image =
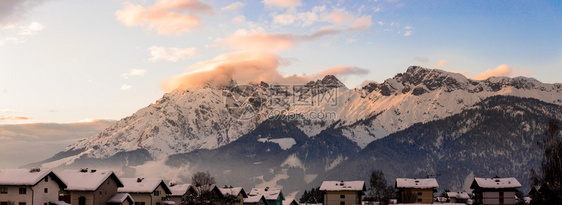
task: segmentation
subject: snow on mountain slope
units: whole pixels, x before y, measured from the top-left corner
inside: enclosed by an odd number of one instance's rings
[[[154,159],[161,159],[173,154],[184,153],[199,149],[214,149],[227,144],[250,132],[266,119],[281,116],[299,122],[296,126],[309,136],[313,136],[330,127],[341,128],[344,135],[362,148],[374,140],[382,138],[392,133],[405,129],[418,122],[427,122],[448,117],[470,107],[488,97],[496,95],[509,95],[521,97],[535,98],[545,102],[562,105],[562,84],[545,84],[531,78],[518,77],[514,78],[496,77],[480,81],[471,80],[460,74],[412,66],[404,73],[398,74],[382,83],[371,83],[359,89],[349,89],[333,76],[326,76],[321,80],[314,81],[304,85],[281,85],[262,83],[250,85],[252,89],[248,90],[233,83],[229,86],[220,88],[211,86],[187,90],[176,90],[166,94],[158,101],[117,122],[99,134],[71,145],[63,152],[74,154],[64,155],[70,160],[74,161],[76,156],[88,158],[108,158],[118,153],[142,149],[147,150]],[[57,163],[67,164],[72,162],[58,161]],[[232,110],[232,106],[245,109]],[[59,160],[63,158],[54,158],[50,161]]]
[[[336,113],[336,119],[340,121],[334,127],[342,127],[344,135],[356,143],[362,148],[374,140],[382,138],[392,133],[405,129],[418,122],[423,123],[444,118],[456,114],[488,97],[498,95],[507,95],[520,97],[535,98],[545,102],[562,105],[562,84],[545,84],[531,78],[519,77],[514,78],[500,77],[495,77],[480,81],[471,80],[460,74],[448,72],[436,69],[427,69],[419,67],[409,67],[406,73],[399,74],[381,84],[371,83],[360,89],[347,90],[337,94],[337,106],[326,104],[316,106],[295,108],[294,112],[307,113],[332,111]],[[307,126],[300,127],[308,134],[315,134]],[[323,129],[313,128],[317,130]]]

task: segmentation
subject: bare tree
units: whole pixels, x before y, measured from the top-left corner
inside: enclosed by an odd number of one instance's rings
[[[208,171],[206,172],[199,172],[195,173],[192,177],[192,185],[195,189],[197,192],[197,196],[195,199],[197,204],[214,204],[214,202],[217,196],[211,191],[214,187],[216,183],[215,178],[211,176],[209,172]]]

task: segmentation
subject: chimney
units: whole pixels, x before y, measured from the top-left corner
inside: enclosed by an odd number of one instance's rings
[[[83,168],[79,171],[84,173],[88,172],[88,168]]]
[[[269,187],[267,187],[266,186],[265,191],[268,191],[269,189]]]
[[[144,178],[137,178],[137,183],[138,183],[142,182]]]
[[[340,182],[340,186],[344,186],[344,181],[342,179]]]
[[[93,169],[92,168],[91,173],[94,173],[98,170]]]
[[[31,168],[30,171],[30,173],[39,172],[40,172],[40,168]]]

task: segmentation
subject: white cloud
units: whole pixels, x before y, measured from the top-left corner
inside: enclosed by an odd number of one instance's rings
[[[153,46],[149,48],[151,57],[149,60],[151,62],[156,62],[162,60],[164,60],[172,62],[177,62],[178,60],[190,57],[196,54],[196,48],[167,48],[160,46]]]
[[[225,7],[224,7],[220,9],[226,11],[229,10],[235,10],[243,7],[247,4],[240,2],[235,2]]]
[[[411,36],[412,35],[412,31],[411,30],[407,30],[406,32],[405,30],[404,36]]]
[[[33,22],[26,26],[21,26],[20,29],[20,35],[33,35],[40,31],[44,30],[46,27],[43,25],[37,22]]]
[[[285,13],[281,14],[273,14],[273,22],[283,25],[290,25],[294,24],[298,26],[302,26],[303,27],[311,25],[317,22],[321,19],[321,16],[327,16],[326,10],[326,6],[324,5],[322,6],[317,6],[313,7],[310,11],[304,12],[297,12],[295,8],[288,9]]]
[[[132,86],[130,85],[124,84],[119,88],[122,90],[128,90],[132,88]]]
[[[141,69],[131,69],[129,73],[125,73],[121,74],[122,77],[126,79],[127,79],[131,76],[144,76],[147,72],[147,70]]]

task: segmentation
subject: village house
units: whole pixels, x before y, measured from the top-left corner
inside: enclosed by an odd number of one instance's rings
[[[120,193],[129,193],[132,197],[135,202],[135,205],[153,205],[176,204],[172,201],[168,201],[167,195],[172,194],[172,193],[166,184],[162,179],[156,178],[121,178],[121,182],[125,185],[117,190]]]
[[[272,188],[266,187],[264,188],[253,188],[250,193],[249,195],[252,196],[256,196],[263,195],[267,201],[268,205],[282,205],[283,200],[285,199],[281,189],[279,188]]]
[[[501,178],[497,177],[491,178],[479,178],[475,177],[472,183],[470,188],[473,189],[474,200],[474,204],[500,204],[507,205],[516,203],[516,196],[517,188],[521,188],[521,184],[514,178]]]
[[[285,200],[283,201],[283,205],[299,205],[299,203],[294,199],[290,199],[292,200]]]
[[[225,204],[225,198],[230,197],[231,197],[235,198],[233,202],[229,204],[236,205],[243,205],[244,203],[244,199],[248,197],[248,196],[242,187],[238,187],[226,186],[226,185],[223,187],[218,189],[221,191],[221,192],[223,196],[223,200],[222,200],[221,204]]]
[[[8,205],[12,203],[15,205],[47,205],[50,203],[55,203],[59,198],[59,190],[66,188],[66,184],[55,174],[50,170],[41,170],[37,168],[32,169],[12,169],[0,170],[0,205]]]
[[[268,205],[268,203],[264,196],[262,195],[255,195],[253,196],[249,196],[244,200],[243,205]]]
[[[86,169],[74,170],[64,170],[59,175],[62,180],[68,185],[60,195],[60,198],[67,203],[74,205],[105,205],[110,198],[117,194],[117,189],[124,186],[123,185],[117,176],[112,171],[106,170],[96,170],[94,169],[90,170]]]
[[[418,179],[404,178],[397,178],[395,184],[395,188],[398,189],[398,203],[425,203],[429,204],[433,203],[433,195],[436,190],[439,186],[435,178]]]
[[[324,205],[358,205],[362,204],[362,196],[366,190],[364,181],[324,181],[318,190],[324,192]]]
[[[134,201],[132,197],[127,193],[119,193],[117,194],[116,194],[107,201],[107,205],[133,205],[134,203]]]
[[[171,192],[172,193],[168,195],[168,199],[169,201],[173,201],[176,205],[180,205],[184,203],[186,203],[192,199],[197,195],[197,193],[190,184],[183,184],[179,185],[174,183],[170,183],[169,188]]]
[[[467,192],[446,192],[447,197],[448,201],[448,202],[453,203],[468,203],[468,202],[470,198]]]

